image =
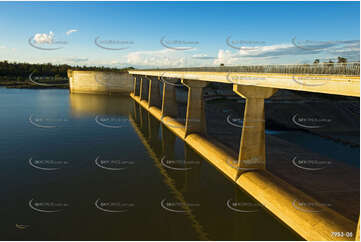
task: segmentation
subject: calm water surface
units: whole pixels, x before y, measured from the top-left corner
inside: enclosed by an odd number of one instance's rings
[[[67,90],[22,90],[0,89],[1,134],[0,139],[1,174],[1,218],[0,235],[2,240],[300,240],[297,235],[274,217],[196,153],[146,112],[138,107],[127,97],[69,94]]]

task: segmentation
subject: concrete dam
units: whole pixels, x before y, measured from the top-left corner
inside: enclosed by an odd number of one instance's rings
[[[106,72],[94,71],[84,71],[68,70],[69,85],[69,89],[71,93],[85,93],[92,94],[90,93],[107,94],[129,94],[132,89],[132,80],[131,76],[127,73]]]

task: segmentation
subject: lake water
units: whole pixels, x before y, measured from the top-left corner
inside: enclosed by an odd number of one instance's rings
[[[1,240],[300,240],[301,238],[267,211],[215,168],[202,158],[153,118],[144,111],[139,110],[128,97],[92,95],[69,94],[67,90],[21,90],[0,88],[1,133],[0,140],[1,174],[1,213],[0,228]]]

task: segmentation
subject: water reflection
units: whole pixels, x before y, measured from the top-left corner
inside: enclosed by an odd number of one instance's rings
[[[62,90],[21,90],[21,103],[18,95],[2,95],[3,113],[7,113],[0,121],[1,129],[0,143],[4,149],[0,149],[2,175],[0,179],[3,186],[0,190],[1,238],[5,240],[280,240],[291,240],[300,238],[260,207],[257,212],[238,212],[244,210],[253,210],[256,205],[248,204],[254,201],[236,185],[201,157],[149,114],[127,98],[111,96],[72,94]],[[28,122],[29,113],[50,113],[66,117],[68,121],[66,125],[51,129],[35,127]],[[47,105],[38,105],[38,100],[45,92],[52,101]],[[13,93],[13,90],[4,90],[5,93]],[[97,115],[101,124],[96,122]]]
[[[212,175],[215,169],[188,145],[182,141],[171,131],[137,103],[133,101],[131,112],[129,117],[131,124],[154,161],[154,165],[158,168],[171,192],[175,196],[162,198],[161,205],[164,209],[163,218],[168,224],[167,230],[176,237],[178,231],[174,229],[184,226],[173,217],[182,214],[187,216],[197,234],[198,239],[203,240],[225,239],[232,240],[272,240],[272,238],[280,240],[300,240],[298,236],[279,224],[274,223],[274,218],[268,214],[261,204],[254,200],[237,186],[229,182],[230,192],[225,196],[221,191],[224,187],[220,181],[219,186],[205,183],[205,176]],[[217,176],[222,179],[227,180],[219,171]],[[179,149],[181,145],[183,149]],[[216,202],[218,206],[214,206]]]
[[[122,115],[127,116],[129,112],[130,108],[130,101],[129,97],[125,96],[119,96],[121,95],[115,96],[97,95],[83,94],[69,94],[69,105],[71,112],[72,117],[82,117],[96,114],[99,115]]]
[[[198,239],[203,240],[209,240],[208,236],[201,224],[199,223],[190,207],[193,205],[186,201],[184,192],[187,193],[189,189],[185,180],[188,175],[189,171],[185,171],[181,173],[175,173],[176,170],[167,170],[164,164],[165,160],[175,160],[175,144],[176,138],[170,130],[166,129],[164,125],[160,125],[159,121],[155,119],[152,115],[133,101],[134,107],[129,118],[134,128],[151,156],[155,162],[155,164],[159,169],[164,178],[164,181],[168,186],[176,199],[170,198],[164,198],[160,201],[160,205],[166,210],[163,214],[163,218],[168,226],[167,228],[172,234],[172,230],[179,227],[186,228],[182,223],[187,222],[180,220],[173,220],[171,217],[178,213],[186,213],[191,222],[193,227],[197,233]],[[179,232],[173,231],[174,236]],[[190,195],[186,197],[190,200]]]

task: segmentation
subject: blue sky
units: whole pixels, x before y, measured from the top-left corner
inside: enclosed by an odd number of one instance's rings
[[[142,68],[147,67],[216,66],[222,63],[226,65],[311,63],[316,57],[324,61],[342,56],[352,61],[359,61],[360,35],[360,2],[9,2],[0,2],[0,60],[23,62],[81,65],[99,65],[119,67],[133,66]]]

